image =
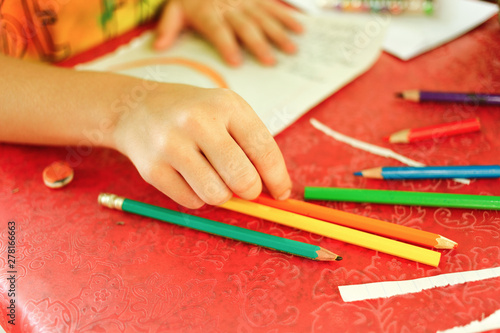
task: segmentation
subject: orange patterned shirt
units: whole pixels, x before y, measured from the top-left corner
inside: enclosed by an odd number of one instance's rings
[[[147,21],[155,15],[164,0],[0,0],[0,52],[13,57],[51,62],[59,61],[97,45],[108,39],[128,31],[138,24]]]

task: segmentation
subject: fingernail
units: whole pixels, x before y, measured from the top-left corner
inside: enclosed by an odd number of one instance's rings
[[[285,44],[284,48],[285,52],[290,53],[295,53],[297,50],[296,46],[294,46],[296,45],[292,43],[288,43],[286,44]]]
[[[295,33],[299,33],[299,34],[304,32],[304,27],[302,25],[298,24],[299,25],[294,26],[293,30]]]
[[[157,38],[154,43],[153,45],[154,49],[159,50],[161,49],[164,43],[162,39],[161,38]]]
[[[291,193],[291,192],[290,188],[289,190],[285,191],[282,195],[278,197],[278,200],[284,200],[288,199]]]
[[[241,64],[242,58],[238,51],[229,56],[228,60],[231,65],[235,65],[236,66]]]
[[[263,63],[267,65],[274,65],[276,61],[275,60],[273,56],[271,55],[265,55],[263,58]]]

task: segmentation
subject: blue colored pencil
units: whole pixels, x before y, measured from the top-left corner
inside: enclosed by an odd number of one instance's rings
[[[500,165],[472,165],[470,166],[437,166],[415,167],[381,167],[363,170],[364,171],[355,172],[354,175],[367,178],[386,179],[432,179],[455,178],[500,178]]]

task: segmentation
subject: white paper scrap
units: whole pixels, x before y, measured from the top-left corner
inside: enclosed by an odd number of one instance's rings
[[[488,331],[498,329],[500,329],[500,310],[498,310],[486,318],[479,321],[477,320],[470,323],[464,326],[455,327],[444,331],[439,331],[436,333],[475,333]]]
[[[500,267],[486,269],[451,273],[417,279],[400,281],[388,281],[362,284],[339,286],[339,290],[342,298],[345,302],[359,301],[361,300],[392,297],[393,296],[419,292],[423,290],[475,281],[500,277]]]

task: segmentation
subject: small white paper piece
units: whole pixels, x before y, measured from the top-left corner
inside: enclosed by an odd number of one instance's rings
[[[371,299],[392,297],[393,296],[419,292],[423,290],[475,281],[500,277],[500,267],[481,270],[451,273],[417,279],[400,281],[388,281],[372,283],[351,285],[339,286],[339,291],[344,302],[350,302]]]
[[[480,320],[472,321],[472,322],[464,326],[455,327],[444,331],[439,331],[436,333],[470,333],[483,332],[498,329],[500,329],[500,310],[498,310],[486,318]]]
[[[423,163],[416,161],[404,156],[397,153],[390,149],[382,147],[359,140],[340,133],[332,129],[315,119],[311,117],[310,121],[311,125],[325,134],[333,138],[338,141],[345,143],[355,148],[380,156],[394,159],[406,165],[414,167],[418,167],[425,166]],[[464,184],[469,185],[470,181],[469,179],[459,178],[455,178],[454,181]]]

